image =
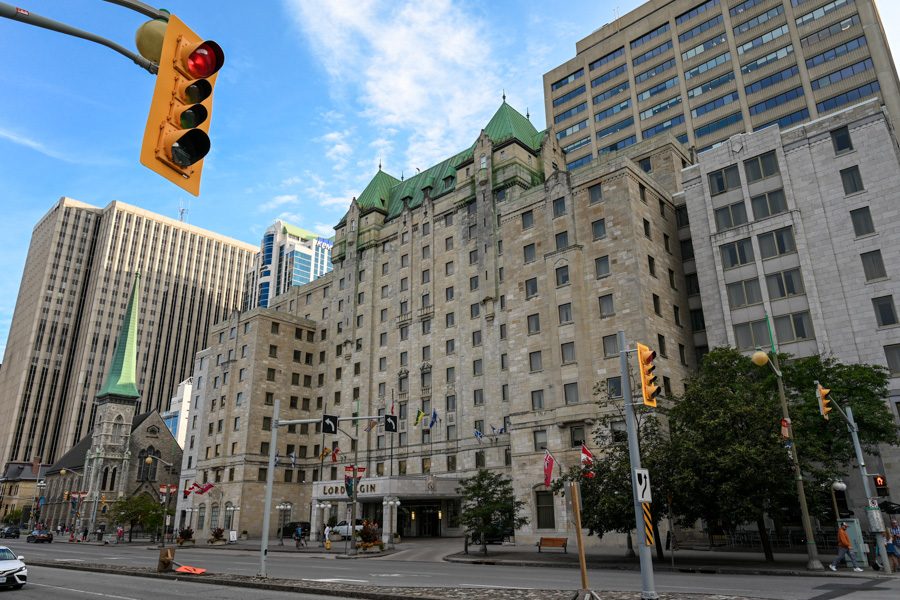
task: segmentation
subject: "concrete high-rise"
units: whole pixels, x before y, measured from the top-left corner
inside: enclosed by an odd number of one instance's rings
[[[332,270],[331,256],[332,240],[278,220],[266,230],[254,261],[253,268],[247,275],[245,309],[249,310],[258,307],[268,307],[273,299],[295,286],[305,285]]]
[[[257,247],[120,202],[100,208],[64,197],[35,225],[0,374],[0,458],[3,462],[39,459],[52,464],[92,429],[96,408],[95,399],[115,349],[115,337],[122,320],[135,271],[142,274],[141,310],[139,316],[138,383],[143,395],[136,412],[164,411],[180,382],[190,377],[195,353],[206,346],[208,329],[240,307],[244,278]]]
[[[776,124],[784,127],[816,118],[869,97],[879,97],[895,120],[900,118],[900,85],[874,0],[652,0],[588,35],[576,44],[577,55],[544,75],[546,122],[553,125],[569,169],[578,168],[603,153],[615,151],[668,130],[682,143],[702,151],[720,143],[737,133],[754,131]]]

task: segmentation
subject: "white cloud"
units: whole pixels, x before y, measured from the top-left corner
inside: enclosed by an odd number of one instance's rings
[[[329,224],[317,222],[313,227],[313,231],[325,237],[330,237],[334,235],[334,224]]]
[[[296,176],[292,176],[286,178],[281,181],[280,186],[283,187],[290,187],[298,184],[304,181],[300,177]]]
[[[260,205],[259,210],[262,211],[270,211],[285,205],[294,204],[299,203],[299,198],[297,194],[285,194],[274,196],[271,200]]]
[[[322,136],[317,140],[326,144],[325,156],[332,161],[335,169],[339,170],[343,168],[346,164],[353,151],[351,145],[346,141],[351,132],[347,131],[333,131]]]
[[[48,147],[41,142],[28,137],[0,127],[0,139],[4,139],[15,144],[22,146],[51,158],[74,164],[107,164],[109,161],[101,160],[96,160],[95,156],[93,160],[85,160],[82,155],[75,156],[71,156]]]

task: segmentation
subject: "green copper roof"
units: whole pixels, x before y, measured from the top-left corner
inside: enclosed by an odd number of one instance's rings
[[[141,396],[136,387],[136,367],[138,320],[138,302],[140,286],[140,274],[135,272],[135,279],[131,295],[117,341],[112,363],[105,382],[96,397],[111,395],[137,399]]]
[[[531,149],[536,151],[540,148],[541,136],[529,120],[504,101],[484,129],[491,140],[496,144],[512,139],[517,139]]]
[[[316,239],[320,237],[320,235],[283,222],[283,233],[285,233],[299,238],[303,240]]]
[[[387,207],[391,192],[391,188],[400,183],[401,181],[379,169],[375,176],[357,199],[357,203],[363,213],[374,210],[382,212],[387,212]]]

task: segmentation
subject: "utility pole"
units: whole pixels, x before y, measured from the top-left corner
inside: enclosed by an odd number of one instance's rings
[[[632,476],[633,503],[636,522],[637,541],[640,559],[641,575],[641,600],[657,600],[659,596],[655,590],[654,574],[652,561],[651,548],[647,545],[643,517],[643,510],[638,493],[638,487],[636,483],[636,470],[641,469],[640,453],[628,365],[628,353],[624,331],[619,330],[617,336],[620,359],[621,380],[623,395],[629,454]]]

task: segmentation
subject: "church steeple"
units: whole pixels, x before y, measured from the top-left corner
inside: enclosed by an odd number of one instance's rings
[[[135,273],[134,283],[132,291],[116,344],[115,353],[104,384],[97,395],[98,400],[108,396],[116,396],[123,399],[139,399],[140,394],[136,386],[136,367],[138,320],[138,309],[140,286],[140,273]]]

